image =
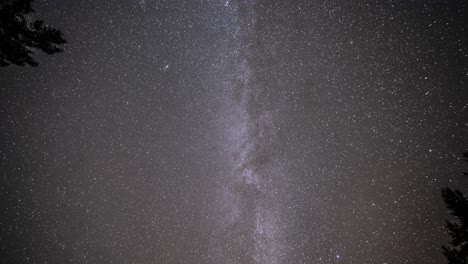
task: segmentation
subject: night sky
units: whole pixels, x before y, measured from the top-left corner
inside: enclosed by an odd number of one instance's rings
[[[287,264],[446,263],[440,247],[450,239],[444,226],[449,216],[439,192],[442,186],[468,190],[468,181],[461,175],[467,166],[460,157],[468,145],[468,40],[467,1],[350,1],[184,0],[145,0],[80,1],[38,0],[34,3],[35,16],[62,30],[68,42],[63,53],[51,55],[37,53],[38,68],[12,66],[0,69],[0,263],[26,263]]]

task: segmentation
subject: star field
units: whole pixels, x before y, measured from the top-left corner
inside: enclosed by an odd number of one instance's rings
[[[459,158],[467,145],[468,52],[466,18],[467,4],[463,1],[276,1],[250,0],[155,1],[145,0],[81,1],[36,0],[36,16],[62,30],[67,41],[65,52],[52,55],[36,54],[40,67],[9,67],[0,69],[0,178],[0,263],[135,263],[278,264],[289,263],[444,263],[441,247],[449,240],[444,225],[449,216],[440,196],[442,186],[468,190],[467,181],[462,178],[463,162]]]

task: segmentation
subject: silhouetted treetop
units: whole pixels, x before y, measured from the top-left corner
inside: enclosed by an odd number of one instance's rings
[[[8,66],[14,64],[20,66],[30,65],[37,66],[38,62],[31,57],[35,50],[40,50],[48,54],[51,54],[63,51],[61,46],[66,43],[61,31],[52,27],[45,25],[43,20],[39,20],[29,21],[27,15],[34,12],[31,5],[34,0],[0,0],[0,66]]]
[[[449,188],[442,188],[442,197],[454,220],[446,222],[446,227],[449,231],[450,239],[449,246],[443,246],[443,252],[447,259],[449,264],[468,264],[468,197],[458,190],[454,190]],[[467,162],[468,152],[466,152],[462,155]]]

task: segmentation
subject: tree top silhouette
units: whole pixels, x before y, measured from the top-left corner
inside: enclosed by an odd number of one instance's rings
[[[446,227],[449,231],[450,239],[449,246],[443,246],[443,253],[446,257],[449,264],[468,264],[468,197],[458,190],[453,190],[449,188],[442,188],[442,197],[454,220],[450,221],[446,221]],[[468,151],[462,154],[466,162],[468,160]]]
[[[28,65],[37,67],[38,63],[32,56],[36,50],[40,50],[48,54],[58,53],[63,51],[61,46],[66,43],[61,31],[52,27],[46,26],[42,20],[36,20],[30,21],[27,16],[35,11],[32,7],[33,0],[16,0],[12,1],[4,0],[0,0],[0,66],[6,66],[13,65],[24,66]]]

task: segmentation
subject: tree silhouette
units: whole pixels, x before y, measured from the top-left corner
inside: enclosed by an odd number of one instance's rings
[[[44,25],[44,21],[40,20],[29,21],[27,15],[35,12],[31,5],[34,0],[0,0],[0,66],[8,66],[14,64],[20,66],[30,65],[35,67],[39,63],[32,58],[32,54],[37,50],[41,50],[47,54],[51,54],[63,51],[61,46],[67,42],[62,36],[62,32],[57,29]]]
[[[446,226],[449,232],[451,239],[448,246],[443,246],[443,252],[447,259],[449,264],[468,264],[468,197],[458,190],[453,190],[449,188],[442,188],[442,197],[451,214],[456,219],[453,221],[447,221]],[[468,153],[463,153],[466,162],[467,161]]]

